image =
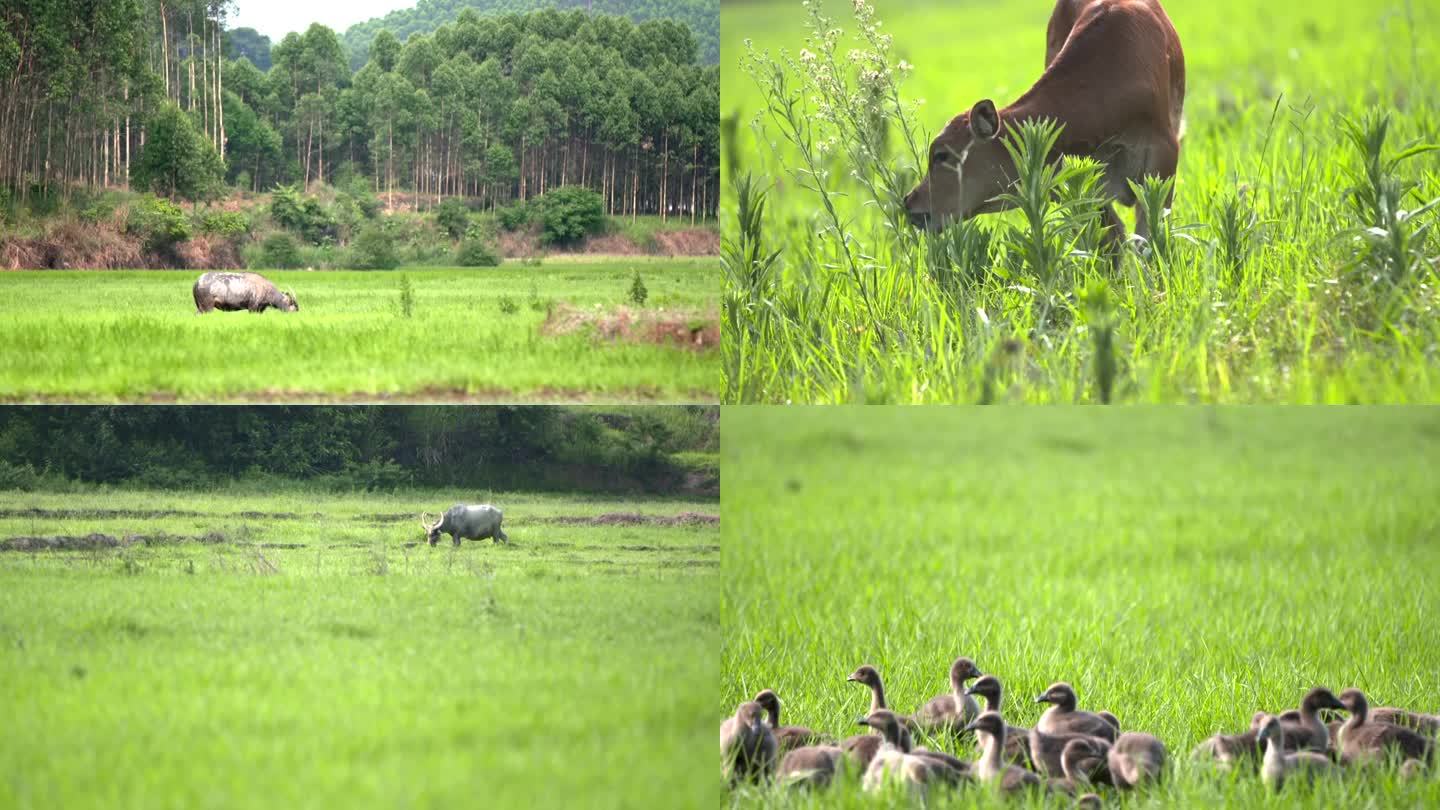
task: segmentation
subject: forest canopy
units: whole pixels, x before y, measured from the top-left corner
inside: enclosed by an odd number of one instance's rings
[[[481,14],[519,13],[549,8],[562,9],[583,9],[595,13],[625,16],[637,22],[654,19],[671,19],[685,24],[694,32],[699,48],[699,59],[705,64],[717,64],[719,60],[719,0],[421,0],[412,8],[400,9],[352,26],[342,36],[349,53],[352,67],[358,68],[368,61],[371,43],[381,30],[386,30],[403,42],[413,34],[431,33],[441,25],[455,20],[462,11],[469,9]]]
[[[220,157],[228,184],[257,191],[283,184],[347,186],[359,180],[376,192],[409,192],[428,205],[459,195],[492,207],[537,196],[554,187],[579,184],[602,194],[607,214],[714,215],[718,188],[718,68],[701,64],[695,32],[681,21],[656,18],[637,23],[627,17],[580,10],[482,15],[468,8],[427,34],[381,30],[369,41],[366,61],[355,70],[337,33],[317,23],[270,46],[267,66],[256,61],[267,40],[250,29],[225,30],[232,0],[14,0],[6,4],[0,36],[0,198],[128,184],[154,120],[173,125],[164,105],[175,104]],[[414,11],[430,19],[449,6],[438,0]],[[636,5],[663,11],[665,2]]]
[[[0,409],[0,490],[42,488],[57,481],[193,489],[244,479],[301,481],[342,489],[390,489],[406,486],[441,486],[501,490],[677,491],[694,475],[715,475],[686,458],[712,458],[719,448],[718,410],[714,407],[684,406],[614,408],[531,406],[455,407],[448,406],[376,407],[326,406],[155,406],[149,407],[15,406]]]

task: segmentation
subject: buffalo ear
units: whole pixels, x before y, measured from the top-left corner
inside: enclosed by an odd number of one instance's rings
[[[1000,126],[998,113],[993,101],[989,99],[983,99],[974,105],[969,115],[969,126],[974,139],[981,141],[989,141],[997,136]]]

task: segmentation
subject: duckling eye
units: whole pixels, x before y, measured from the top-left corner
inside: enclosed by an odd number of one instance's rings
[[[948,151],[944,150],[936,150],[931,157],[932,166],[943,165],[949,155]]]

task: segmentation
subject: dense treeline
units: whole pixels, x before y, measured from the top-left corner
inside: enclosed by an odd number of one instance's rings
[[[35,488],[56,480],[187,489],[252,478],[302,480],[343,488],[386,489],[409,485],[466,487],[489,490],[677,491],[696,470],[676,455],[718,451],[718,410],[712,407],[567,408],[546,406],[432,407],[259,406],[255,407],[163,406],[141,407],[17,406],[0,409],[0,489]]]
[[[224,161],[224,177],[232,185],[262,191],[283,183],[300,185],[365,183],[393,203],[395,190],[414,192],[421,205],[465,195],[490,206],[532,198],[555,186],[581,185],[603,194],[608,214],[714,215],[718,181],[718,69],[697,63],[695,35],[681,23],[552,10],[520,15],[482,16],[468,9],[432,33],[400,41],[387,30],[374,37],[366,64],[353,74],[336,32],[317,24],[272,46],[268,72],[236,52],[263,46],[264,38],[245,28],[224,36],[230,0],[9,0],[0,14],[0,196],[125,184],[146,144],[148,124],[177,106]]]
[[[387,30],[403,42],[412,35],[431,33],[442,25],[453,21],[466,9],[483,14],[520,13],[548,8],[565,9],[584,9],[590,12],[623,16],[638,22],[653,19],[670,19],[686,24],[697,36],[700,60],[707,65],[719,62],[719,0],[419,0],[415,7],[397,10],[352,26],[344,34],[342,39],[349,52],[352,66],[358,69],[368,60],[371,43],[381,30]]]

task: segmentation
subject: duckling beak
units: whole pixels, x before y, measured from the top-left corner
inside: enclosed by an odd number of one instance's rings
[[[1047,695],[1042,694],[1042,695],[1036,697],[1034,701],[1036,703],[1044,703],[1049,702]]]
[[[856,725],[863,726],[870,726],[868,718],[864,717],[861,717],[856,720]]]
[[[964,694],[971,695],[975,693],[974,687],[968,687],[964,690]]]
[[[857,682],[860,680],[852,674],[846,678],[846,682]]]

